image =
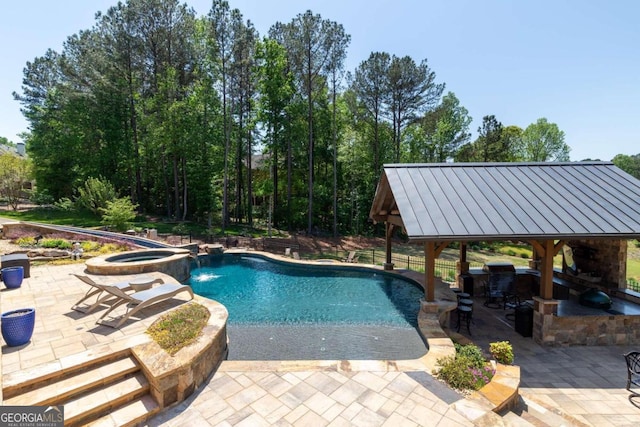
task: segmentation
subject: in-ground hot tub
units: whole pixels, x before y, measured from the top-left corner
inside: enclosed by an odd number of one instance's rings
[[[176,248],[162,248],[160,249],[149,249],[130,251],[113,254],[93,258],[86,260],[87,272],[91,274],[104,275],[138,274],[152,272],[161,272],[169,275],[182,282],[188,279],[190,275],[190,252],[188,249]]]

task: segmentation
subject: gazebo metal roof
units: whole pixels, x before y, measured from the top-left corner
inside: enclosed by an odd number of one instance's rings
[[[608,162],[576,162],[572,163],[447,163],[425,164],[385,164],[369,216],[376,222],[387,222],[403,227],[411,241],[568,239],[591,238],[638,238],[640,234],[640,181]]]

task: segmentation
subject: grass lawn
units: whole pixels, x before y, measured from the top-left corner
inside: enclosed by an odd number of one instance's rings
[[[628,245],[627,264],[627,279],[633,279],[638,282],[640,282],[640,248],[635,245],[636,241],[630,241]]]

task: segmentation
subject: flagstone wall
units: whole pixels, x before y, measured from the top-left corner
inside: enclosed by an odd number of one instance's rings
[[[626,280],[627,240],[595,239],[590,240],[577,240],[568,242],[569,246],[573,249],[574,259],[579,272],[578,277],[568,272],[565,278],[581,285],[602,289],[613,288],[626,288]]]

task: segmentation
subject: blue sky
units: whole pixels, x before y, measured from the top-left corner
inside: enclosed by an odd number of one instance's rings
[[[523,128],[544,116],[565,132],[565,141],[571,148],[571,160],[594,159],[609,160],[617,154],[640,154],[640,25],[636,24],[640,11],[640,2],[632,0],[603,1],[589,0],[340,0],[229,0],[230,6],[240,9],[246,19],[251,20],[262,36],[275,21],[288,22],[296,15],[309,9],[327,19],[341,23],[352,38],[346,63],[347,70],[353,70],[374,51],[383,51],[400,56],[408,55],[418,62],[426,57],[439,82],[446,84],[446,91],[453,91],[473,118],[471,129],[475,135],[483,116],[493,114],[505,125],[516,125]],[[59,52],[66,37],[93,26],[95,13],[116,4],[116,0],[24,0],[2,4],[0,18],[0,135],[16,142],[21,139],[16,135],[27,130],[27,124],[11,94],[20,89],[25,63],[44,54],[49,47]],[[188,4],[201,16],[211,8],[211,0],[189,0]]]

